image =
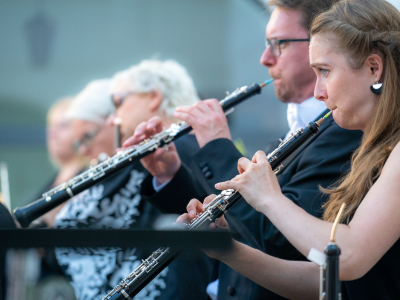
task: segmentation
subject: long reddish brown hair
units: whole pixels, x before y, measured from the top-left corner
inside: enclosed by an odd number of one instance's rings
[[[383,84],[383,91],[369,120],[360,145],[353,155],[350,171],[340,179],[335,188],[321,189],[331,195],[328,201],[324,206],[325,210],[323,218],[328,221],[334,220],[342,203],[346,203],[346,207],[342,217],[342,222],[349,220],[373,184],[374,180],[380,175],[384,164],[391,151],[400,140],[400,33],[400,13],[388,2],[381,0],[342,0],[333,5],[331,9],[317,16],[311,27],[311,36],[318,34],[332,33],[337,37],[338,47],[343,53],[350,67],[357,69],[361,67],[367,57],[373,53],[381,53],[384,63],[384,71],[381,80]]]

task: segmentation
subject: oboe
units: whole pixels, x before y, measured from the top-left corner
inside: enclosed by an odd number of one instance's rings
[[[120,151],[115,155],[107,159],[101,163],[91,167],[86,171],[64,183],[44,193],[40,199],[28,205],[14,210],[14,215],[24,229],[28,227],[31,222],[76,195],[98,183],[99,181],[107,178],[124,168],[132,162],[140,159],[152,153],[156,150],[174,141],[192,130],[191,126],[185,122],[179,122],[173,124],[168,128],[135,146],[131,148]],[[250,87],[244,86],[237,89],[219,102],[225,113],[238,104],[256,94],[260,94],[263,87],[274,81],[272,79],[259,84],[254,84]]]
[[[109,293],[102,300],[120,300],[131,299],[136,295],[179,255],[180,250],[174,249],[167,247],[162,247],[158,249],[140,265]],[[285,140],[281,142],[279,146],[267,156],[267,158],[272,168],[276,174],[283,167],[282,162],[312,136],[319,131],[319,125],[332,113],[330,112],[316,122],[310,122],[305,129],[301,128],[299,129]],[[224,190],[205,207],[203,212],[201,213],[187,225],[187,230],[194,230],[216,221],[219,218],[233,205],[239,201],[242,197],[239,192],[232,190]]]

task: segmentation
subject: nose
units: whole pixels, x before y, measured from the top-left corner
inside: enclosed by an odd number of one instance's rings
[[[260,59],[260,63],[268,68],[270,68],[276,65],[277,59],[276,57],[272,55],[271,51],[271,47],[269,45],[262,54],[261,58]]]
[[[317,79],[317,80],[314,91],[314,96],[317,100],[322,101],[324,101],[328,99],[328,96],[327,91],[325,85],[320,79]]]
[[[89,145],[85,144],[81,144],[83,145],[80,145],[79,150],[78,149],[79,154],[83,155],[84,156],[89,157],[91,152]]]

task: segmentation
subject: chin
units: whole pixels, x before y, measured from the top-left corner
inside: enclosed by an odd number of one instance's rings
[[[341,128],[349,130],[358,130],[355,125],[349,122],[352,119],[344,117],[340,115],[337,114],[339,113],[335,110],[334,110],[332,115],[333,115],[334,120]]]
[[[338,111],[337,110],[333,110],[332,115],[332,116],[334,120],[341,128],[348,129],[346,126],[346,122],[343,122],[343,118],[342,118],[338,115]]]

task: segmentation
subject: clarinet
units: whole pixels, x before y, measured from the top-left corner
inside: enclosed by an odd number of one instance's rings
[[[151,256],[145,260],[130,274],[118,285],[105,296],[102,300],[121,300],[132,299],[136,295],[176,258],[182,250],[172,249],[169,247],[161,247],[151,254]],[[283,166],[282,162],[290,155],[302,145],[312,136],[319,131],[319,125],[332,113],[330,112],[316,122],[310,122],[305,129],[301,128],[289,136],[285,141],[281,141],[280,145],[272,152],[267,157],[267,158],[275,174],[279,172]],[[239,192],[231,189],[224,190],[205,207],[203,212],[199,214],[196,218],[186,225],[188,230],[193,230],[206,227],[210,223],[214,222],[219,218],[233,205],[239,201],[242,197]]]
[[[98,183],[99,181],[107,178],[134,162],[152,153],[158,149],[165,146],[191,131],[191,126],[185,122],[174,123],[168,128],[135,146],[131,148],[119,151],[117,154],[94,166],[92,166],[86,171],[64,183],[44,193],[40,199],[28,205],[15,209],[14,214],[20,225],[24,228],[28,227],[31,222],[76,195]],[[233,107],[238,104],[254,95],[261,93],[261,89],[273,81],[272,79],[259,84],[254,84],[250,87],[244,86],[237,89],[219,102],[222,108],[226,113],[232,112]]]

